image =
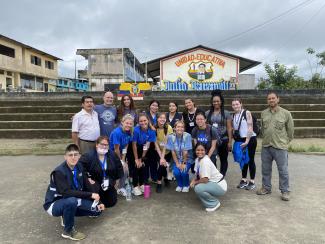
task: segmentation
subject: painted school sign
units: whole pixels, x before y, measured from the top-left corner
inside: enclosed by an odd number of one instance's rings
[[[229,56],[201,48],[199,48],[161,60],[160,67],[161,76],[160,88],[164,91],[186,91],[193,90],[200,91],[220,89],[225,90],[235,89],[238,82],[239,64],[239,59],[234,57]]]

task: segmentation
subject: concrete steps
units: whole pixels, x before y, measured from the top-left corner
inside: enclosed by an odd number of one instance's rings
[[[32,138],[49,139],[70,138],[71,136],[71,129],[0,129],[0,138],[19,139],[28,139]]]
[[[29,94],[0,94],[0,138],[69,138],[71,135],[71,119],[73,115],[81,110],[81,97],[83,93]],[[296,91],[296,93],[289,91],[288,94],[280,94],[281,106],[291,111],[295,125],[295,137],[320,137],[325,138],[325,93],[318,91]],[[145,97],[145,101],[136,101],[135,103],[137,110],[146,110],[150,101],[155,99],[161,102],[160,111],[164,112],[168,110],[168,105],[169,101],[174,101],[178,103],[180,112],[184,110],[184,101],[186,97],[191,97],[200,109],[207,110],[210,108],[210,92],[201,92],[177,93],[149,92]],[[244,97],[243,101],[244,107],[250,110],[259,120],[261,111],[267,108],[265,92],[255,91],[230,91],[225,93],[225,108],[231,111],[231,101],[235,96]],[[101,103],[103,93],[99,92],[90,93],[98,104]],[[121,104],[118,100],[114,104]]]

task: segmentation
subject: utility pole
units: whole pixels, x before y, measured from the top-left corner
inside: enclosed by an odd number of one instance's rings
[[[136,75],[135,64],[136,58],[135,60],[135,56],[133,53],[134,61],[134,68],[133,66],[134,70],[134,80],[136,84]]]

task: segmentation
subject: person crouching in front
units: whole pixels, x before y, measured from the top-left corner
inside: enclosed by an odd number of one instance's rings
[[[97,216],[101,214],[101,211],[105,209],[104,205],[100,201],[100,196],[92,190],[92,187],[83,169],[82,165],[78,162],[80,155],[78,146],[75,144],[70,144],[66,148],[64,157],[65,161],[53,170],[50,176],[50,183],[46,191],[45,202],[43,206],[49,215],[57,217],[63,217],[61,224],[65,228],[61,236],[64,238],[74,240],[81,240],[87,237],[86,235],[76,230],[74,220],[75,216]]]
[[[96,149],[93,149],[87,153],[82,155],[79,161],[82,164],[86,171],[90,181],[93,185],[93,187],[97,193],[99,193],[101,200],[106,207],[113,207],[117,202],[117,191],[115,186],[117,180],[123,178],[124,174],[123,168],[119,158],[114,152],[109,151],[109,144],[107,136],[100,136],[96,141]]]
[[[197,156],[195,163],[195,169],[196,177],[192,180],[191,185],[197,195],[200,199],[206,209],[207,212],[211,212],[214,211],[220,207],[220,202],[217,197],[225,194],[227,190],[227,184],[225,180],[223,175],[218,171],[216,167],[208,156],[206,152],[206,146],[200,142],[196,144],[195,152]]]

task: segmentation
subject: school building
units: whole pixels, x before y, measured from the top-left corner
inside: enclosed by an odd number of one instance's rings
[[[162,57],[150,61],[146,63],[146,71],[149,77],[150,77],[158,84],[157,89],[164,91],[203,91],[219,89],[223,90],[246,89],[254,89],[256,85],[255,82],[255,74],[242,74],[240,73],[261,64],[260,62],[249,59],[214,49],[200,45],[195,47],[187,49]]]
[[[3,35],[0,35],[0,91],[28,91],[40,92],[55,91],[56,87],[56,81],[58,77],[58,60],[63,60],[59,58],[18,41],[12,39]]]
[[[129,48],[104,48],[102,49],[77,49],[76,54],[84,57],[88,62],[87,68],[84,70],[78,70],[78,77],[81,78],[88,79],[92,91],[114,90],[118,89],[121,83],[126,82],[135,82],[144,81],[144,67],[134,55]]]

